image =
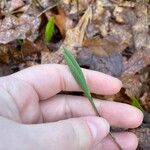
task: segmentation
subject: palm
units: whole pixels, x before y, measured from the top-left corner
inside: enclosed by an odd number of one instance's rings
[[[39,99],[37,94],[31,85],[24,81],[14,78],[7,78],[9,77],[3,79],[5,79],[5,83],[2,79],[1,81],[3,81],[1,84],[1,88],[6,91],[6,93],[3,99],[2,103],[0,107],[5,107],[5,112],[3,115],[3,116],[16,121],[24,123],[35,123],[42,122],[42,117],[39,104]],[[8,105],[5,105],[5,104],[8,100]],[[10,110],[14,110],[11,112],[10,114]],[[12,104],[13,102],[13,106]],[[5,88],[6,87],[8,88]]]

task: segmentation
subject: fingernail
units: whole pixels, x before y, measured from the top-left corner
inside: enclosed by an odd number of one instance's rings
[[[91,133],[93,137],[93,139],[95,139],[97,135],[97,127],[94,123],[87,121],[89,128],[91,131]]]

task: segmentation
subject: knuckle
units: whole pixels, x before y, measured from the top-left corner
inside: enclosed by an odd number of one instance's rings
[[[64,101],[63,108],[64,112],[63,110],[64,114],[65,117],[66,115],[66,119],[73,118],[73,112],[72,112],[70,104],[68,99],[68,95],[64,95]]]

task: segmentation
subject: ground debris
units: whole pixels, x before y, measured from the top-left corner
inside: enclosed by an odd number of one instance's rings
[[[107,96],[93,94],[92,96],[101,99],[126,103],[130,104],[132,95],[136,97],[146,112],[150,112],[150,33],[150,7],[149,0],[81,0],[77,2],[76,0],[29,0],[2,0],[0,3],[0,76],[4,76],[34,65],[54,63],[64,64],[65,62],[63,58],[63,48],[68,48],[75,56],[81,67],[98,71],[117,77],[123,81],[123,87],[118,94],[111,96]],[[143,125],[137,129],[133,130],[140,138],[140,149],[150,149],[149,128],[150,126],[148,121],[148,117],[145,117]],[[48,21],[52,17],[54,17],[55,23],[55,31],[51,41],[47,43],[44,40],[45,27]]]
[[[94,70],[106,73],[107,74],[109,74],[115,76],[120,76],[122,72],[122,56],[120,54],[116,54],[104,57],[100,57],[96,55],[93,54],[93,53],[86,49],[79,50],[80,52],[78,54],[77,59],[80,65],[80,66],[91,69],[92,70]]]
[[[130,57],[129,61],[124,64],[124,68],[123,71],[124,69],[122,76],[131,75],[133,75],[137,73],[142,69],[149,65],[150,63],[150,49],[146,48],[148,49],[143,49],[135,52],[131,58]]]
[[[6,44],[17,39],[26,39],[28,38],[33,41],[37,38],[39,26],[41,22],[40,23],[40,18],[36,18],[37,12],[36,8],[26,7],[26,9],[22,15],[17,16],[17,14],[12,14],[15,12],[10,12],[13,10],[6,9],[6,15],[4,11],[4,17],[1,21],[0,26],[0,43],[5,44]],[[23,2],[18,5],[20,6],[14,6],[12,0],[11,5],[12,7],[9,8],[13,9],[11,8],[16,9],[13,7],[21,7]],[[9,6],[9,2],[7,5]]]
[[[150,128],[139,128],[131,130],[132,132],[136,134],[139,139],[139,145],[138,150],[149,150],[150,148],[150,141],[149,143],[150,139]]]

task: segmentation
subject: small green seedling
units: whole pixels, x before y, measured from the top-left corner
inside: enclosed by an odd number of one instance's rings
[[[87,97],[91,104],[96,114],[96,115],[100,117],[100,115],[95,105],[92,97],[88,86],[85,79],[84,75],[79,65],[72,54],[71,53],[70,51],[65,48],[64,49],[64,58],[66,61],[72,74],[76,81],[79,85],[80,87],[83,91],[85,96]],[[122,150],[121,146],[118,143],[110,131],[109,135],[110,135],[112,139],[115,143],[119,149],[120,150]]]
[[[144,110],[140,104],[138,100],[135,96],[132,96],[131,98],[132,102],[131,105],[138,108],[139,109],[143,112],[144,112]]]
[[[51,17],[48,22],[46,26],[45,33],[45,42],[50,42],[54,34],[55,30],[55,22],[54,17]]]

